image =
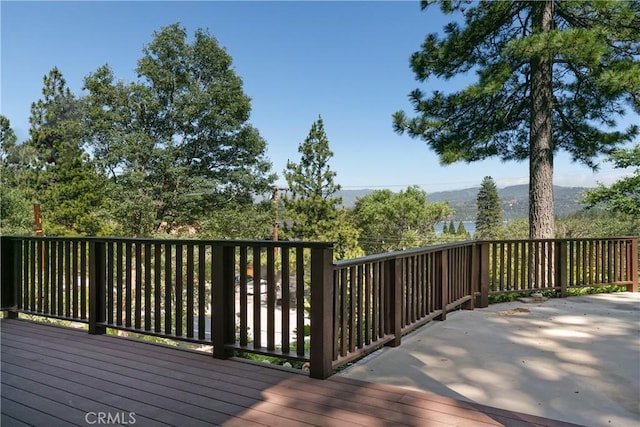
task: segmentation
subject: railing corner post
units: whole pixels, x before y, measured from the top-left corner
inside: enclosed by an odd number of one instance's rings
[[[627,253],[630,253],[628,261],[628,269],[630,277],[631,284],[627,286],[627,292],[638,292],[639,288],[638,267],[638,238],[634,236],[628,243],[630,251],[628,249]]]
[[[89,310],[88,317],[89,323],[88,330],[89,334],[97,335],[106,333],[106,328],[105,324],[106,320],[106,259],[105,242],[91,240],[89,247]]]
[[[16,242],[8,236],[0,236],[0,270],[1,274],[0,279],[0,307],[5,313],[6,318],[18,318],[18,285],[16,271],[18,267],[18,251],[16,251]]]
[[[333,305],[333,298],[334,288],[332,280],[333,260],[333,250],[330,246],[325,248],[311,248],[311,293],[310,358],[310,377],[320,379],[328,378],[332,374],[333,350],[333,324],[334,320]]]
[[[235,254],[233,246],[227,246],[215,245],[213,249],[212,319],[212,327],[211,331],[213,347],[213,357],[220,359],[225,359],[231,357],[231,352],[226,349],[226,344],[234,341],[234,305],[233,301],[234,295],[234,268]]]
[[[484,308],[488,307],[489,303],[489,241],[482,241],[479,243],[480,247],[479,255],[480,259],[479,263],[480,265],[479,271],[480,277],[480,300],[478,306],[480,308]]]

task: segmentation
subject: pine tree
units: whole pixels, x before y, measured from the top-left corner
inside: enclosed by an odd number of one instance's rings
[[[44,78],[43,98],[32,104],[30,138],[22,148],[27,163],[23,165],[22,178],[26,184],[28,196],[34,201],[39,201],[41,205],[46,234],[82,234],[95,235],[101,233],[104,224],[100,217],[100,213],[105,204],[105,181],[96,169],[83,147],[84,133],[82,122],[82,101],[76,98],[66,86],[66,82],[62,74],[57,68],[53,68]]]
[[[640,3],[636,1],[607,2],[595,1],[503,1],[455,2],[440,0],[442,12],[450,14],[457,13],[464,23],[451,22],[444,28],[445,38],[433,33],[427,36],[420,50],[412,55],[411,64],[418,80],[437,79],[447,80],[474,71],[477,81],[457,92],[447,93],[436,91],[429,97],[417,88],[410,94],[417,116],[409,119],[402,111],[394,115],[395,131],[425,140],[445,164],[461,161],[471,162],[493,157],[504,160],[529,161],[530,181],[530,238],[552,238],[554,233],[553,200],[553,159],[556,152],[563,149],[576,161],[596,169],[597,156],[636,138],[639,127],[634,125],[625,130],[618,129],[614,119],[626,113],[625,102],[638,114],[640,106]],[[434,4],[436,0],[422,1],[422,9]]]
[[[467,239],[470,237],[464,225],[463,221],[460,221],[456,232],[457,235],[465,239]]]
[[[477,196],[477,211],[475,239],[495,239],[499,237],[502,226],[502,209],[496,185],[492,177],[486,176],[483,180]]]
[[[456,234],[456,230],[455,225],[453,220],[454,219],[450,220],[448,227],[448,234],[452,235],[452,236]]]
[[[324,128],[323,120],[320,116],[312,125],[308,135],[298,148],[301,158],[299,163],[288,161],[284,175],[289,187],[289,193],[283,199],[286,211],[293,221],[290,232],[292,238],[306,240],[317,240],[334,241],[336,245],[334,253],[338,259],[362,254],[357,245],[358,232],[350,222],[346,213],[338,209],[337,205],[342,204],[342,198],[335,195],[340,189],[340,185],[334,182],[336,174],[330,167],[329,162],[333,155]]]

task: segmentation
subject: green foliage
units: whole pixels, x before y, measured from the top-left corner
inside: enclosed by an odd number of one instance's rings
[[[434,227],[436,222],[442,221],[453,213],[446,202],[427,203],[427,194],[416,185],[398,193],[393,193],[389,190],[377,190],[357,200],[353,212],[356,224],[362,231],[359,242],[366,254],[372,254],[400,250],[428,245],[436,242]]]
[[[554,153],[560,150],[568,152],[574,160],[595,168],[597,156],[635,138],[638,134],[638,126],[634,125],[625,130],[616,129],[615,117],[625,114],[624,102],[628,103],[636,114],[640,111],[640,9],[637,2],[565,1],[506,1],[454,2],[443,0],[439,4],[444,13],[461,15],[465,23],[451,22],[445,28],[445,38],[429,33],[418,52],[411,56],[411,66],[418,80],[438,79],[447,80],[474,71],[478,80],[462,89],[451,93],[436,91],[429,95],[416,88],[410,95],[417,116],[411,119],[403,112],[394,113],[394,130],[423,140],[437,153],[444,165],[460,161],[471,162],[496,156],[504,160],[531,160],[531,233],[539,232],[548,238],[553,231],[552,162]],[[423,9],[437,1],[422,1]]]
[[[222,208],[214,211],[207,215],[202,224],[202,228],[200,231],[200,236],[210,239],[232,239],[255,240],[267,239],[271,238],[271,225],[273,221],[271,209],[268,203],[254,204],[236,208]]]
[[[599,210],[595,209],[582,211],[575,214],[559,218],[556,224],[556,237],[563,238],[613,237],[636,236],[640,235],[640,218],[634,215],[629,215],[624,213]]]
[[[454,235],[456,234],[456,230],[453,219],[452,221],[451,219],[448,226],[447,233]]]
[[[89,142],[97,160],[117,189],[113,213],[122,225],[122,231],[129,235],[148,235],[153,232],[163,231],[167,232],[221,209],[240,210],[251,204],[253,195],[266,192],[274,178],[269,172],[271,166],[265,157],[266,143],[248,122],[250,111],[250,98],[243,92],[241,79],[233,71],[231,58],[212,36],[200,29],[196,30],[192,41],[188,41],[185,29],[174,23],[155,33],[152,41],[144,49],[136,70],[140,80],[130,83],[117,80],[108,66],[103,66],[85,78],[85,87],[89,93],[87,97],[86,119],[91,131]]]
[[[456,231],[456,235],[460,237],[465,240],[469,239],[470,237],[470,235],[466,229],[464,225],[463,221],[460,221],[458,225],[458,227]]]
[[[492,177],[487,176],[483,178],[477,197],[477,211],[475,238],[481,240],[485,240],[496,239],[502,236],[502,207],[500,199],[498,195],[497,187]]]
[[[613,163],[615,167],[621,169],[630,168],[634,169],[632,175],[617,181],[609,187],[602,185],[585,193],[583,202],[590,208],[600,205],[604,205],[607,210],[640,218],[640,144],[635,144],[634,148],[616,150],[611,153],[609,161]]]
[[[16,153],[16,141],[17,139],[8,119],[4,116],[0,114],[0,188],[1,192],[0,197],[0,234],[29,234],[33,229],[33,224],[31,210],[31,206],[23,188],[18,186],[16,164],[14,157]]]
[[[362,253],[357,245],[358,231],[351,222],[349,216],[345,210],[338,210],[336,206],[342,202],[341,198],[334,195],[340,190],[340,186],[334,182],[336,174],[330,167],[329,162],[333,155],[329,147],[329,143],[324,130],[324,126],[321,116],[313,123],[308,135],[298,148],[301,158],[299,163],[288,161],[284,175],[287,181],[291,195],[286,195],[283,199],[286,212],[293,222],[290,230],[285,229],[284,234],[290,238],[306,240],[329,241],[335,242],[334,255],[337,259],[356,256]]]
[[[83,147],[84,129],[82,122],[82,101],[77,99],[66,86],[65,80],[58,68],[54,68],[44,77],[43,98],[32,104],[30,139],[20,146],[15,147],[13,155],[16,184],[20,186],[25,199],[40,202],[42,210],[44,232],[49,235],[98,235],[107,228],[105,222],[100,218],[99,213],[105,204],[106,185]]]

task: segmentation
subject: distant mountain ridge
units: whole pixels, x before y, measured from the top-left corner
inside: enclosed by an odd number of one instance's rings
[[[465,189],[427,193],[427,201],[433,202],[449,201],[449,205],[456,211],[455,220],[471,221],[475,220],[477,212],[476,202],[479,186]],[[528,189],[528,184],[499,188],[498,192],[503,208],[503,216],[506,220],[528,217],[529,198]],[[555,215],[562,216],[577,212],[583,208],[580,202],[582,195],[589,188],[583,187],[572,187],[554,186],[554,199]],[[375,190],[369,189],[359,190],[341,190],[337,195],[343,198],[343,207],[353,207],[357,199],[365,196]]]

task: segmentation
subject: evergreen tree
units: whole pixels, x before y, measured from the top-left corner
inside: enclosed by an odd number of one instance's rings
[[[342,199],[335,194],[341,189],[334,181],[336,173],[330,169],[329,161],[334,156],[329,147],[329,142],[325,134],[323,121],[320,116],[312,125],[308,135],[298,148],[301,158],[299,163],[288,161],[284,175],[289,187],[290,193],[283,197],[284,205],[287,213],[293,221],[290,232],[292,238],[306,240],[317,240],[334,241],[336,245],[334,253],[338,259],[355,255],[360,253],[357,243],[358,234],[345,212],[338,210],[337,205],[342,204]]]
[[[448,230],[447,233],[453,236],[454,235],[456,234],[456,230],[453,219],[451,219],[448,226]]]
[[[4,116],[0,114],[0,234],[28,234],[33,231],[33,224],[30,204],[23,187],[19,185],[18,176],[20,164],[18,146],[16,145],[17,139],[8,119]]]
[[[502,209],[496,185],[494,181],[490,176],[485,176],[482,182],[477,197],[477,211],[475,239],[495,239],[500,237],[500,231],[502,228]]]
[[[463,221],[460,221],[457,229],[456,234],[464,239],[469,239],[470,236],[465,227]]]
[[[637,115],[640,110],[640,3],[636,1],[607,2],[595,1],[480,1],[476,3],[441,0],[442,12],[460,15],[465,25],[453,21],[445,27],[445,39],[433,33],[427,36],[420,51],[412,54],[411,65],[419,81],[435,78],[446,80],[473,70],[478,77],[476,82],[457,92],[447,93],[436,91],[429,97],[417,88],[410,96],[418,117],[409,118],[401,111],[394,115],[395,130],[426,141],[445,164],[461,161],[472,162],[495,156],[504,160],[529,161],[530,179],[530,238],[552,238],[554,233],[553,202],[553,157],[558,150],[565,150],[577,161],[596,169],[596,157],[638,136],[638,126],[634,125],[623,131],[616,129],[615,118],[625,113],[624,102],[628,103]],[[434,4],[436,0],[422,1],[422,9]]]
[[[84,131],[82,121],[82,101],[76,98],[66,86],[66,82],[58,68],[54,68],[44,77],[43,98],[32,104],[30,122],[30,139],[26,141],[22,158],[25,163],[21,172],[27,195],[32,200],[41,202],[44,227],[47,234],[74,234],[95,235],[104,232],[104,222],[100,219],[100,214],[105,204],[105,184],[83,147]]]

